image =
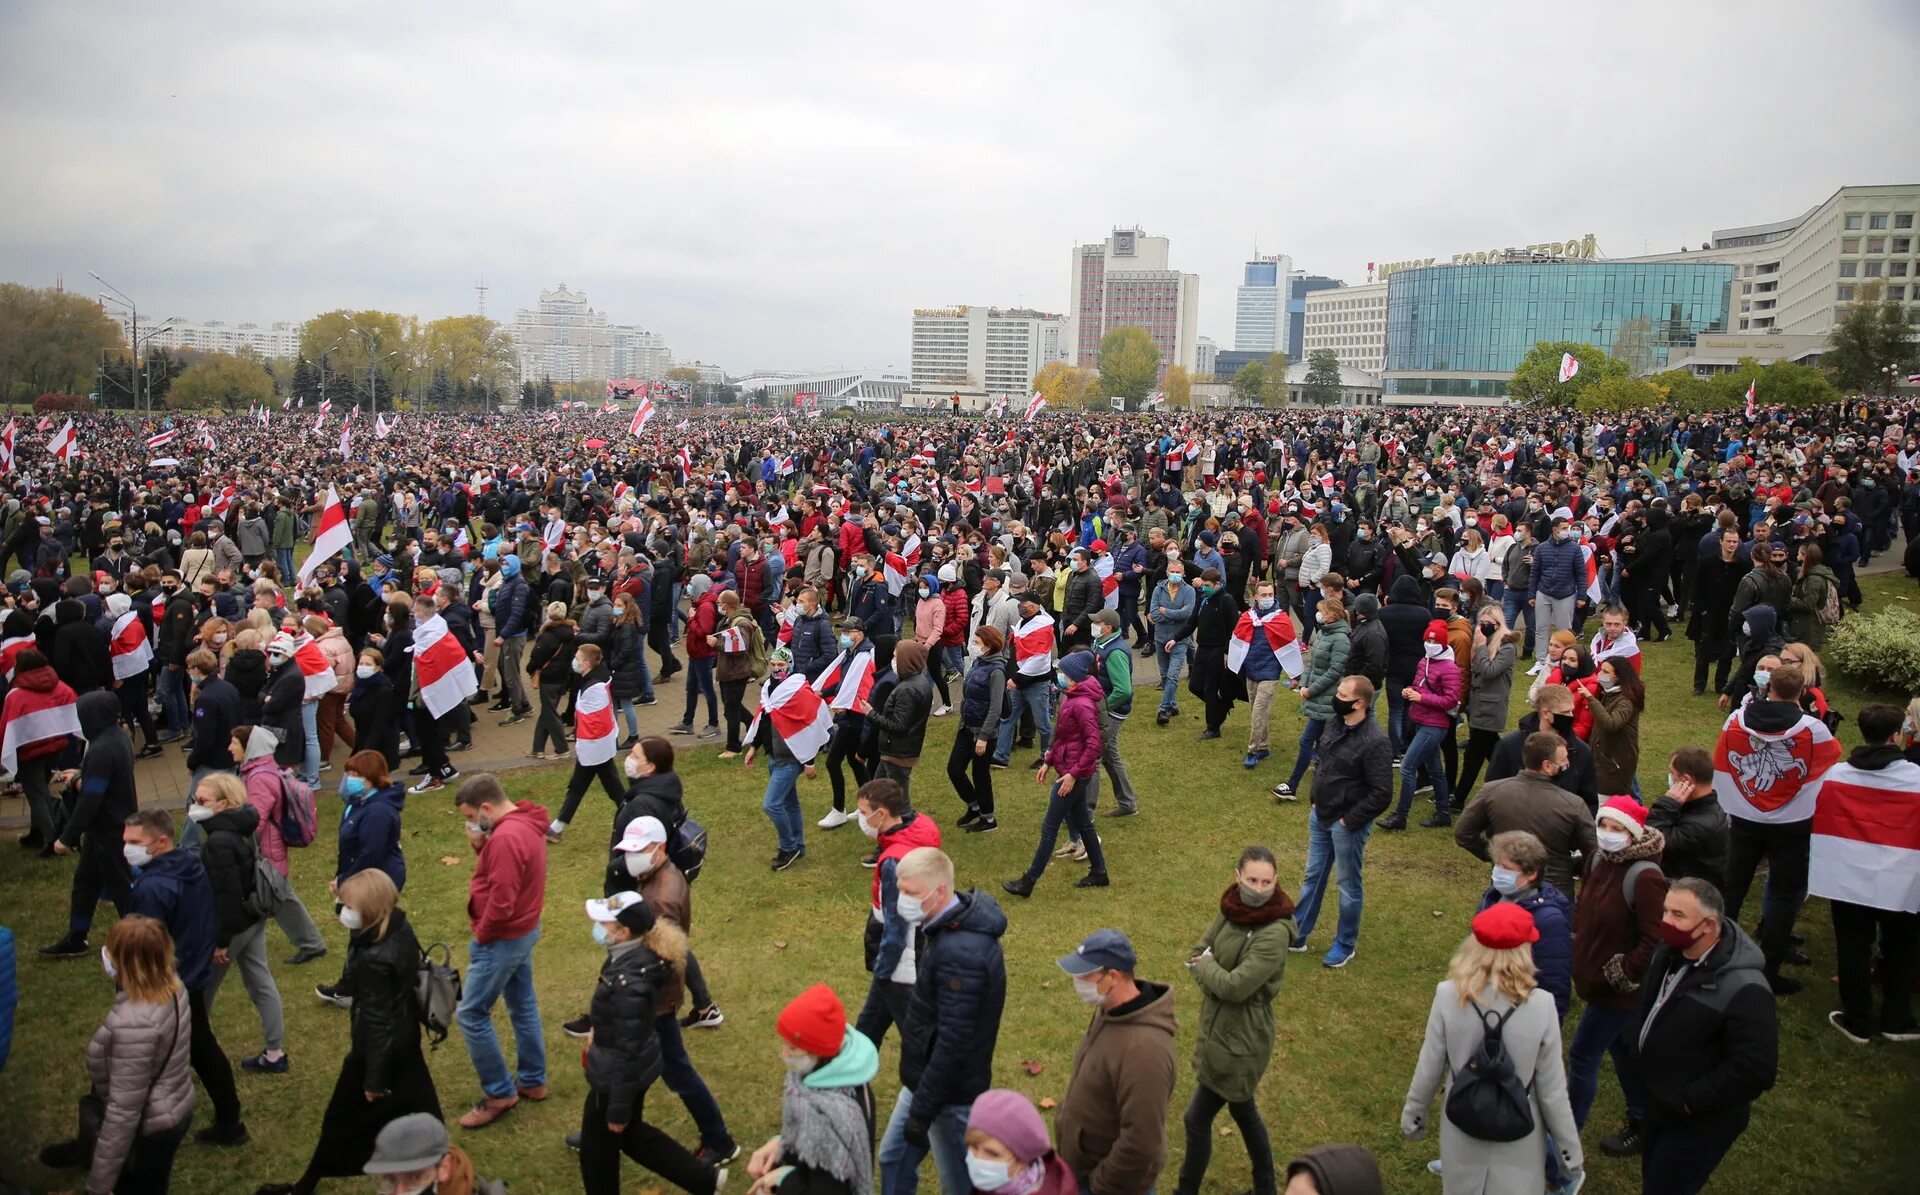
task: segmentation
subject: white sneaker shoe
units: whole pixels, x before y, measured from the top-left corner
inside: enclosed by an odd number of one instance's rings
[[[931,711],[933,717],[942,717],[947,716],[950,712],[950,707],[945,705],[940,705]]]
[[[1547,664],[1543,661],[1538,661],[1527,671],[1526,675],[1533,676],[1542,674],[1547,671]]]
[[[826,815],[817,821],[816,825],[820,828],[829,830],[838,828],[852,821],[852,817],[842,810],[838,809],[830,809]]]

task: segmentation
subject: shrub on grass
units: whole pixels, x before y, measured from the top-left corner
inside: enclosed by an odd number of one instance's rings
[[[1920,691],[1920,615],[1905,609],[1891,608],[1864,615],[1849,616],[1831,633],[1824,660],[1872,690],[1898,695],[1901,702]]]

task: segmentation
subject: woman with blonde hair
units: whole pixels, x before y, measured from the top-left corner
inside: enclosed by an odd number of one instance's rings
[[[1569,1101],[1562,1058],[1558,1016],[1553,996],[1536,982],[1531,945],[1541,937],[1530,913],[1513,903],[1501,901],[1488,907],[1472,920],[1472,933],[1457,950],[1432,1002],[1423,1045],[1402,1112],[1402,1133],[1411,1140],[1424,1138],[1432,1099],[1445,1081],[1449,1086],[1441,1133],[1441,1160],[1428,1166],[1442,1176],[1445,1195],[1494,1192],[1535,1193],[1545,1190],[1546,1136],[1553,1138],[1555,1160],[1573,1188],[1578,1186],[1584,1158]],[[1486,1106],[1482,1101],[1456,1101],[1453,1082],[1491,1033],[1498,1036],[1518,1084],[1525,1090],[1525,1106],[1510,1110],[1525,1117],[1526,1132],[1514,1135],[1522,1124],[1456,1123],[1455,1117]],[[1508,1140],[1489,1139],[1498,1128]]]
[[[441,1104],[420,1044],[421,1027],[413,996],[421,957],[419,942],[403,910],[397,907],[398,891],[385,871],[368,868],[339,882],[340,921],[349,931],[346,970],[339,983],[315,994],[350,1011],[350,1044],[322,1119],[320,1135],[306,1170],[296,1183],[261,1186],[255,1195],[311,1195],[323,1178],[361,1174],[381,1128],[399,1117],[424,1112],[441,1119]]]
[[[216,616],[208,619],[196,633],[197,646],[214,654],[223,674],[227,659],[232,651],[233,625],[224,619]]]
[[[88,1162],[88,1142],[75,1140],[47,1147],[40,1152],[40,1162],[53,1169],[88,1167],[86,1191],[138,1195],[164,1195],[169,1189],[173,1159],[191,1123],[196,1098],[189,1066],[192,1020],[188,996],[176,973],[172,940],[162,922],[133,914],[118,921],[109,932],[101,954],[103,969],[119,986],[113,1005],[86,1048],[86,1062],[92,1090],[82,1106],[83,1123],[97,1116]]]
[[[274,908],[260,905],[257,879],[261,855],[257,837],[262,815],[248,800],[246,781],[231,773],[215,772],[200,779],[186,814],[205,835],[201,856],[214,895],[215,941],[213,976],[205,997],[210,1008],[228,971],[238,965],[244,987],[259,1016],[265,1045],[259,1054],[241,1059],[241,1068],[250,1073],[286,1073],[290,1067],[284,1048],[285,1023],[281,1000],[267,957],[265,928]]]

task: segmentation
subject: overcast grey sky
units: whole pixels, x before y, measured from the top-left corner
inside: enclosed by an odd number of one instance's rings
[[[473,311],[475,280],[491,283],[488,313],[504,319],[563,279],[619,321],[664,332],[677,357],[746,368],[905,364],[911,308],[961,302],[1065,308],[1069,247],[1127,223],[1171,238],[1174,267],[1201,275],[1200,333],[1230,346],[1234,287],[1254,242],[1310,271],[1362,282],[1367,263],[1595,234],[1612,257],[1701,243],[1713,227],[1784,219],[1846,185],[1920,178],[1913,63],[1920,60],[1920,6],[1909,0],[1687,0],[1531,3],[902,4],[340,3],[313,5],[7,0],[0,16],[0,279],[91,290],[92,268],[160,315],[268,322],[350,305],[435,316]]]

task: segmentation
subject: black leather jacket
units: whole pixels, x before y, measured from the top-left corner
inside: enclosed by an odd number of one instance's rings
[[[375,941],[370,930],[358,930],[350,935],[346,967],[338,991],[351,999],[351,1049],[365,1060],[365,1089],[383,1093],[391,1088],[395,1072],[403,1066],[426,1067],[420,1049],[418,1012],[414,992],[421,956],[419,942],[403,910],[395,909],[389,916],[385,937]]]
[[[611,950],[600,972],[590,1006],[592,1037],[586,1060],[586,1078],[591,1088],[602,1096],[608,1122],[631,1123],[644,1091],[662,1074],[663,1062],[655,1027],[661,996],[671,982],[671,967],[643,942],[625,943]]]

